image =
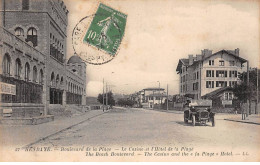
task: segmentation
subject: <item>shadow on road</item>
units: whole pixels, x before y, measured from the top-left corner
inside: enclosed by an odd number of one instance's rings
[[[178,121],[176,122],[174,122],[180,125],[191,127],[193,127],[192,123],[191,122],[187,123],[182,122]],[[211,127],[211,125],[206,124],[196,123],[195,126],[203,126],[206,127],[204,126]]]

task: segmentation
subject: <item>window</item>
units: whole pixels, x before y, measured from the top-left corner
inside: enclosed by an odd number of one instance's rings
[[[25,66],[25,81],[29,81],[30,67],[28,63],[26,63]]]
[[[39,84],[43,84],[43,79],[44,75],[43,74],[43,70],[41,68],[39,76]]]
[[[216,81],[216,87],[226,87],[227,85],[227,81]]]
[[[63,77],[61,77],[61,79],[60,84],[63,85]]]
[[[231,87],[235,87],[233,86],[237,85],[237,81],[229,81],[229,86]]]
[[[24,32],[22,28],[18,27],[15,29],[15,35],[19,37],[20,36],[24,36]]]
[[[26,41],[29,42],[29,41],[32,42],[34,47],[37,46],[37,30],[36,29],[31,27],[32,28],[29,28],[27,33],[27,37]]]
[[[224,100],[232,100],[233,98],[233,93],[227,92],[225,92],[224,95]]]
[[[231,66],[235,66],[235,61],[229,61],[229,65]]]
[[[229,93],[229,98],[227,99],[232,100],[233,98],[233,94],[231,93]]]
[[[224,100],[228,100],[228,93],[224,93]]]
[[[206,81],[206,88],[214,88],[214,81]]]
[[[3,70],[3,74],[7,76],[10,76],[10,71],[11,59],[9,55],[10,54],[5,54],[5,55],[3,59],[3,66],[2,64]]]
[[[219,62],[219,66],[224,66],[224,60],[220,60]]]
[[[214,77],[214,70],[207,70],[206,73],[206,77]]]
[[[35,65],[33,68],[33,82],[37,82],[37,69]]]
[[[56,78],[56,85],[58,85],[59,81],[59,75],[57,75]]]
[[[194,83],[193,84],[193,90],[198,90],[198,82]]]
[[[215,66],[214,65],[214,60],[209,60],[209,65]]]
[[[219,70],[217,70],[216,73],[216,77],[227,77],[227,71]]]
[[[229,71],[229,77],[237,77],[237,71]]]
[[[53,72],[52,71],[51,78],[51,84],[52,86],[56,83],[54,82],[55,76]]]
[[[22,0],[22,10],[29,10],[29,0]]]
[[[21,62],[19,58],[17,58],[16,61],[15,67],[16,65],[15,70],[16,68],[15,73],[15,77],[18,79],[20,79],[21,73]]]
[[[199,72],[197,72],[197,79],[199,79]]]

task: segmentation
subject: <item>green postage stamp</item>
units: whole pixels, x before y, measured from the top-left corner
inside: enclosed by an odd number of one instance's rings
[[[101,3],[100,3],[97,11],[93,18],[93,19],[87,31],[83,40],[83,42],[102,50],[112,56],[115,56],[118,50],[124,35],[126,23],[127,15],[124,14],[105,5]]]

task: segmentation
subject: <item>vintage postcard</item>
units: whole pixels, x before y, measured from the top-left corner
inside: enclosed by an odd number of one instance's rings
[[[260,46],[259,39],[260,1],[254,0],[127,0],[0,0],[0,162],[7,162],[115,162],[260,162],[260,100],[259,88]]]

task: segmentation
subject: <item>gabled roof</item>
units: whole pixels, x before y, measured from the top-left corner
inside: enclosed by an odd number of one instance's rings
[[[196,65],[196,64],[209,58],[220,53],[226,53],[238,59],[243,63],[247,62],[247,60],[238,56],[239,55],[234,54],[234,51],[226,50],[222,49],[224,50],[221,50],[217,52],[207,56],[202,56],[202,59],[200,60],[194,61],[192,65],[189,65],[189,59],[180,59],[177,66],[176,70],[177,72],[179,71],[180,73],[181,69],[182,64],[183,65],[187,66],[191,66]]]
[[[215,90],[203,96],[202,95],[202,99],[211,99],[216,97],[220,94],[226,91],[229,91],[233,89],[232,87],[226,86],[228,87],[223,87]]]
[[[180,59],[177,66],[176,71],[180,71],[181,69],[182,64],[183,65],[188,66],[189,64],[189,59]]]
[[[205,60],[210,57],[211,57],[220,53],[224,53],[224,52],[240,60],[242,63],[246,62],[248,61],[243,58],[239,57],[239,56],[234,54],[233,52],[229,50],[223,50],[225,49],[221,50],[211,55],[205,57],[201,60]]]

